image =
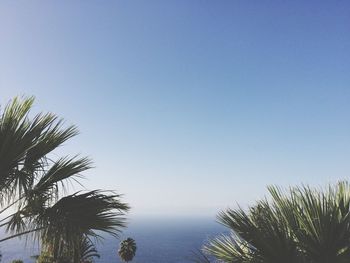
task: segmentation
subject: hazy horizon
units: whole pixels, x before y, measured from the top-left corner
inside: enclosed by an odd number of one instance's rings
[[[117,190],[132,207],[131,215],[166,216],[180,215],[213,217],[217,212],[237,203],[244,205],[253,202],[266,194],[266,186],[273,184],[284,186],[306,183],[318,186],[348,178],[350,169],[350,118],[350,80],[350,3],[346,1],[252,1],[102,1],[1,1],[0,6],[0,100],[1,106],[16,95],[36,96],[34,112],[51,111],[64,118],[68,123],[78,125],[81,134],[61,148],[60,153],[88,155],[93,159],[96,168],[87,173],[86,187]]]

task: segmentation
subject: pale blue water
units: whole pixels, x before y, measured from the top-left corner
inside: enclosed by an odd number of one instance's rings
[[[121,239],[131,237],[135,239],[137,244],[137,251],[136,256],[133,262],[138,263],[182,263],[191,262],[188,258],[194,250],[199,249],[205,240],[225,231],[223,227],[216,223],[213,218],[204,218],[150,219],[152,218],[143,219],[139,218],[131,221],[128,227],[121,236]],[[12,240],[7,242],[0,244],[0,248],[3,255],[2,262],[7,263],[14,259],[21,259],[25,262],[35,262],[29,256],[38,253],[32,243],[24,247],[23,241],[16,240]],[[120,241],[110,237],[105,239],[103,244],[97,245],[101,255],[100,259],[95,261],[98,263],[109,263],[113,262],[120,263],[117,253],[118,246]]]

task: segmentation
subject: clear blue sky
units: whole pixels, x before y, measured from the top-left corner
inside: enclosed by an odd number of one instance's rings
[[[52,111],[80,127],[81,135],[66,145],[62,152],[87,154],[94,159],[97,168],[88,174],[86,185],[90,188],[115,189],[125,194],[125,198],[131,205],[135,214],[210,214],[236,203],[247,204],[264,195],[266,185],[275,184],[285,186],[303,183],[319,185],[350,177],[350,2],[346,1],[203,1],[196,0],[150,1],[9,1],[0,2],[0,76],[1,104],[17,94],[35,95],[37,99],[35,111]]]

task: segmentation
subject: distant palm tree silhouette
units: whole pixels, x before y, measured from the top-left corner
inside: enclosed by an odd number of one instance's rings
[[[136,253],[136,249],[137,249],[135,240],[134,240],[131,238],[127,238],[127,239],[123,241],[120,243],[120,247],[118,251],[118,253],[123,262],[127,262],[132,261]]]

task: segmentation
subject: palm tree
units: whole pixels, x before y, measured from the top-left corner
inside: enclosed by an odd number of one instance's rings
[[[270,201],[264,200],[258,202],[246,210],[240,208],[228,210],[219,214],[218,220],[232,232],[228,235],[223,235],[211,240],[202,249],[208,255],[212,256],[219,262],[226,262],[247,263],[251,262],[272,263],[286,262],[293,263],[342,263],[350,261],[350,188],[348,183],[341,182],[334,186],[329,186],[328,190],[314,189],[307,187],[297,187],[289,189],[287,193],[276,187],[269,187],[269,191],[272,197]]]
[[[122,241],[120,244],[120,248],[118,251],[118,253],[121,259],[125,262],[127,262],[132,261],[132,260],[134,257],[135,256],[137,247],[136,246],[136,242],[131,238],[127,238],[127,239]]]
[[[76,183],[80,186],[79,179],[83,177],[82,173],[92,167],[92,161],[85,157],[70,156],[57,157],[54,150],[78,133],[77,128],[73,126],[64,127],[64,121],[51,113],[40,113],[31,118],[30,111],[34,101],[34,97],[21,99],[16,98],[7,104],[0,114],[0,197],[1,214],[8,210],[14,211],[0,221],[0,227],[5,228],[9,236],[2,238],[0,242],[16,237],[30,234],[41,243],[46,252],[56,261],[63,257],[68,257],[72,263],[80,262],[83,250],[82,241],[87,242],[93,247],[93,240],[101,238],[100,231],[116,236],[125,225],[125,214],[129,209],[128,205],[121,201],[121,196],[115,193],[97,190],[79,192],[68,195],[70,185]]]

